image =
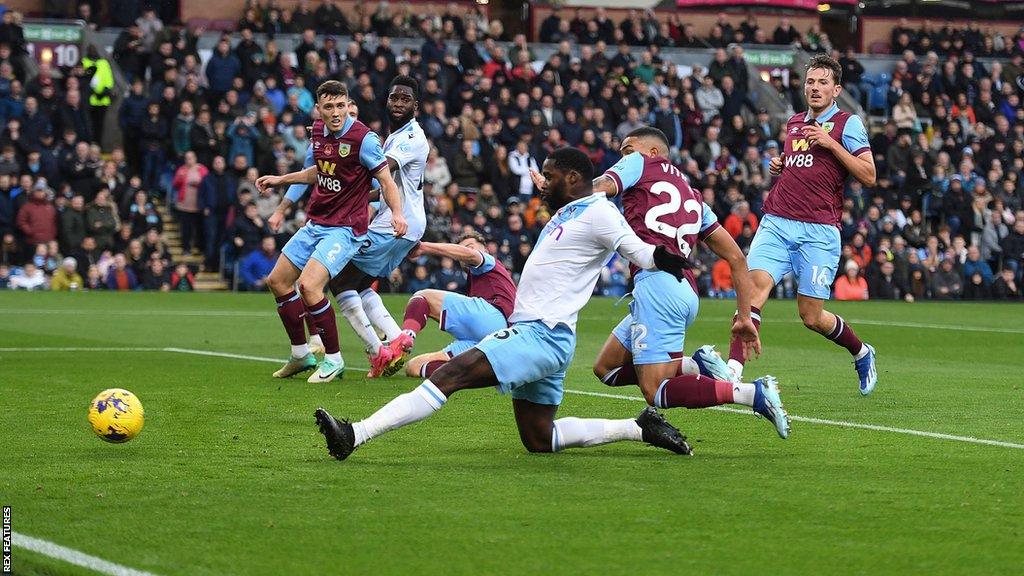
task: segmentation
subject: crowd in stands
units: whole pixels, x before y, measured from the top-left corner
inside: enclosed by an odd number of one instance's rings
[[[450,241],[468,228],[485,234],[489,250],[517,276],[550,214],[535,195],[529,173],[560,145],[583,149],[601,172],[617,162],[622,136],[638,126],[654,125],[670,136],[672,158],[744,250],[751,245],[771,183],[767,161],[778,154],[782,122],[754,104],[742,42],[798,43],[811,50],[832,49],[824,33],[780,26],[769,35],[751,15],[737,25],[724,15],[707,38],[698,38],[676,15],[663,23],[640,11],[615,24],[599,9],[593,19],[565,18],[557,11],[541,25],[542,39],[557,42],[558,50],[538,66],[525,36],[506,37],[498,21],[489,22],[476,10],[420,17],[400,6],[349,19],[327,1],[316,9],[301,2],[294,12],[253,5],[246,9],[236,37],[223,36],[205,63],[196,49],[196,29],[163,25],[152,10],[145,11],[116,40],[114,58],[132,85],[117,112],[124,145],[101,157],[90,83],[95,69],[80,65],[59,75],[44,64],[38,79],[17,79],[0,44],[0,76],[11,76],[3,107],[6,129],[0,141],[0,227],[3,233],[1,285],[64,284],[71,256],[82,287],[177,289],[191,285],[191,270],[174,264],[163,241],[157,201],[173,207],[184,253],[203,253],[206,270],[237,269],[240,288],[260,290],[283,242],[306,221],[301,202],[276,235],[265,224],[284,191],[257,192],[254,183],[259,174],[288,172],[301,167],[316,87],[329,78],[346,82],[359,118],[381,134],[388,132],[383,100],[391,78],[400,73],[417,77],[422,85],[418,120],[432,142],[424,183],[428,214],[427,241]],[[924,121],[909,124],[895,113],[871,141],[880,180],[871,190],[850,181],[842,222],[843,252],[836,297],[884,299],[1018,298],[1024,259],[1023,152],[1024,132],[1019,38],[1010,43],[1014,56],[1000,66],[985,66],[964,52],[907,56],[901,82]],[[452,262],[423,259],[407,261],[380,290],[461,289],[466,279]],[[696,273],[700,294],[721,297],[734,295],[728,266],[698,249]],[[715,46],[709,65],[684,74],[661,54],[661,46]],[[930,63],[956,81],[921,109],[926,90],[914,78]],[[805,110],[799,70],[772,80],[780,98],[794,111]],[[610,262],[597,290],[606,295],[623,295],[629,286],[629,269],[618,260]],[[268,32],[301,31],[295,52],[283,53]],[[388,35],[422,36],[420,49],[392,50]],[[780,297],[796,293],[789,278],[779,288]],[[850,74],[852,53],[847,53],[843,68]],[[343,47],[335,35],[353,34]]]

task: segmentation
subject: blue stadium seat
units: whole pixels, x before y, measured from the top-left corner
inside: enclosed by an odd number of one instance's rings
[[[869,93],[868,98],[868,107],[869,111],[882,110],[887,110],[888,106],[887,97],[887,86],[882,85],[880,86],[874,86]]]

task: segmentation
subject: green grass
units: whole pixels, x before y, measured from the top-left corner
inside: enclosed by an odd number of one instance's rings
[[[14,530],[141,570],[164,575],[361,573],[482,574],[502,573],[613,574],[1020,574],[1024,565],[1024,450],[799,422],[788,441],[779,440],[766,422],[748,416],[714,411],[668,411],[668,418],[694,440],[696,457],[683,458],[637,444],[621,444],[549,455],[527,454],[518,441],[509,400],[488,390],[461,393],[433,418],[375,440],[342,464],[327,457],[311,413],[320,404],[339,416],[363,417],[418,382],[408,379],[369,381],[353,370],[331,386],[271,379],[271,363],[160,352],[0,352],[0,503],[13,506]],[[765,308],[764,356],[748,366],[748,377],[770,372],[780,378],[787,407],[792,414],[1024,443],[1024,307],[974,304],[829,304],[879,351],[880,386],[872,397],[861,398],[847,353],[801,327],[793,302],[772,302]],[[0,347],[175,347],[274,357],[287,353],[284,336],[268,295],[64,294],[0,293]],[[88,401],[99,391],[112,386],[133,390],[145,405],[147,421],[140,437],[125,445],[108,445],[91,434],[85,418]],[[597,299],[581,314],[579,346],[566,389],[636,395],[636,389],[606,389],[589,374],[592,358],[625,309]],[[687,352],[704,343],[726,344],[730,303],[707,301],[687,340]],[[562,415],[634,417],[642,402],[566,394]],[[16,574],[83,574],[87,572],[15,547]],[[348,327],[342,327],[344,351],[350,366],[367,366]],[[446,338],[431,325],[419,340],[417,350],[436,349]],[[387,303],[399,314],[405,300],[393,297]]]

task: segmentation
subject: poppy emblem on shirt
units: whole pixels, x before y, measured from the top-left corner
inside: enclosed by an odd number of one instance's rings
[[[349,154],[352,147],[348,144],[340,144],[338,149],[338,153],[341,158],[346,158]]]
[[[324,154],[329,155],[333,154],[333,147],[331,144],[327,144],[324,148]]]

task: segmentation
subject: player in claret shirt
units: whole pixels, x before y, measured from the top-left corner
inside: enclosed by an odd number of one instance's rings
[[[701,408],[731,403],[752,407],[754,412],[768,419],[782,438],[788,437],[789,421],[781,401],[775,379],[767,375],[750,383],[735,382],[727,365],[710,346],[700,347],[691,360],[683,357],[685,334],[688,327],[696,318],[699,304],[693,273],[684,269],[682,281],[666,271],[634,269],[635,282],[630,311],[608,338],[595,363],[595,374],[610,386],[639,385],[649,405],[661,408]],[[733,238],[718,224],[716,216],[668,159],[669,145],[665,134],[656,128],[645,127],[631,131],[621,143],[622,159],[593,182],[594,189],[613,196],[621,193],[624,217],[632,229],[641,239],[687,259],[698,242],[703,242],[719,256],[729,262],[737,290],[738,313],[732,329],[733,338],[745,344],[745,353],[760,353],[760,344],[750,311],[750,301],[753,291],[743,254]]]
[[[861,118],[839,109],[835,101],[841,90],[841,66],[833,59],[823,54],[810,59],[804,84],[804,95],[810,110],[792,116],[787,123],[783,155],[771,159],[770,172],[778,177],[764,205],[765,214],[750,248],[748,263],[756,289],[752,304],[755,321],[760,321],[759,312],[775,285],[790,271],[798,280],[798,306],[800,316],[805,326],[848,350],[853,356],[861,394],[870,394],[876,385],[875,350],[860,340],[842,317],[823,309],[836,274],[841,252],[840,222],[846,178],[851,175],[867,187],[875,186],[876,171],[865,128]],[[743,371],[743,351],[734,343],[730,350],[729,364],[738,375]]]
[[[266,282],[276,299],[278,311],[292,345],[290,360],[273,376],[285,378],[317,366],[308,382],[329,382],[343,372],[344,364],[341,357],[335,315],[323,291],[329,280],[340,272],[356,253],[364,241],[368,226],[368,205],[372,176],[380,182],[384,200],[392,210],[392,224],[396,237],[405,234],[408,227],[403,215],[401,194],[392,177],[378,136],[366,126],[348,115],[348,94],[344,83],[328,80],[317,88],[317,106],[321,119],[314,122],[304,170],[280,176],[269,175],[258,178],[256,184],[260,191],[276,186],[302,184],[315,185],[307,208],[308,222],[287,243]],[[323,340],[326,355],[318,365],[306,342],[306,328],[302,317],[309,313]],[[290,191],[268,221],[270,228],[275,231],[279,228],[285,213],[293,202]]]
[[[428,317],[437,321],[440,329],[456,339],[442,350],[416,356],[406,366],[406,376],[429,377],[447,361],[472,347],[489,335],[508,326],[508,319],[513,312],[516,295],[516,286],[508,270],[486,251],[485,239],[481,234],[472,231],[463,234],[456,244],[422,242],[416,247],[415,255],[430,255],[451,258],[461,264],[467,275],[466,295],[435,289],[419,290],[409,301],[406,308],[402,333],[394,345],[401,350],[411,350],[418,332],[425,327]]]

